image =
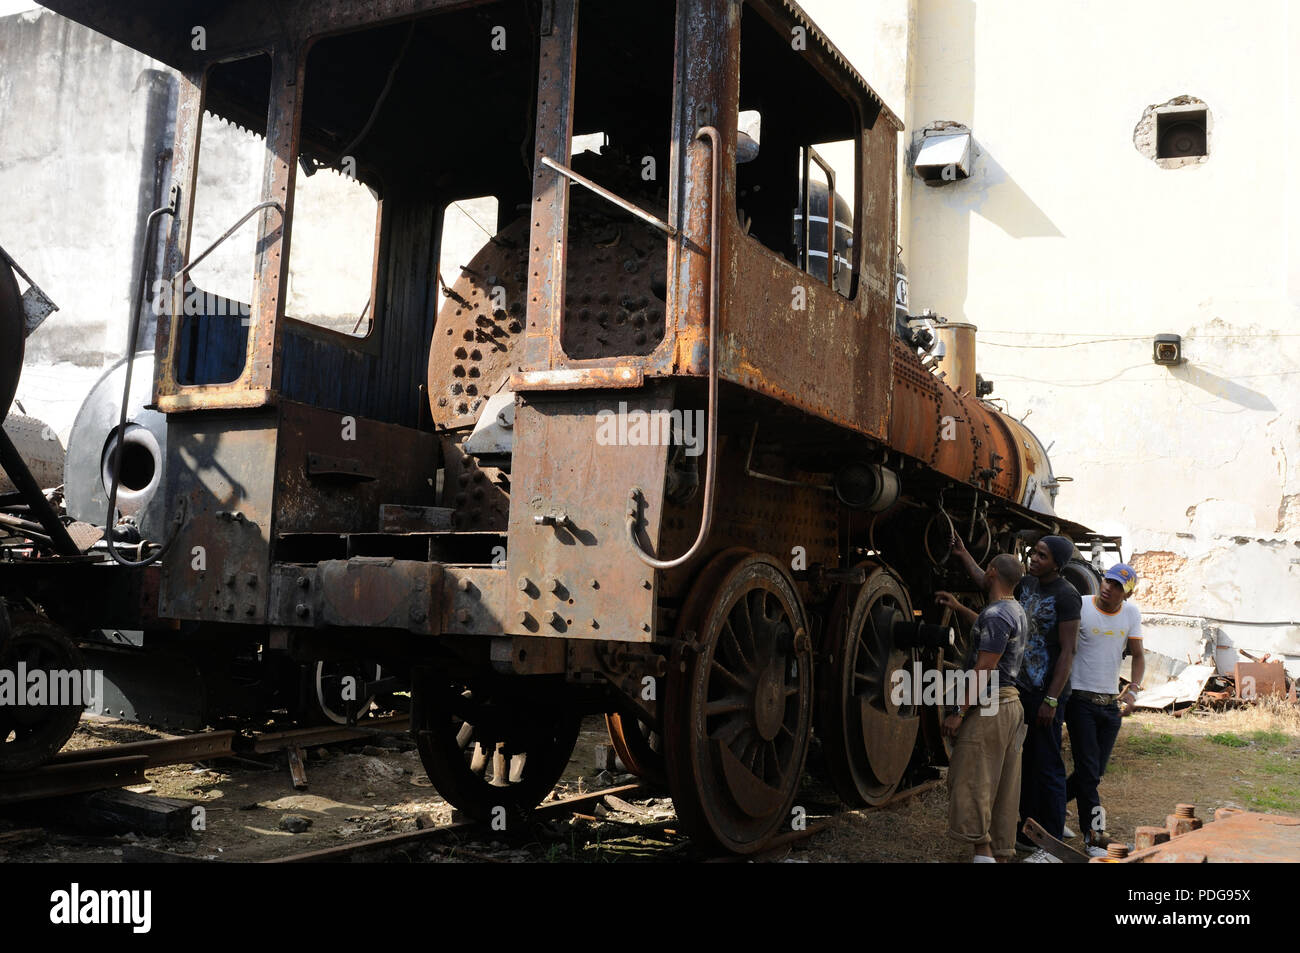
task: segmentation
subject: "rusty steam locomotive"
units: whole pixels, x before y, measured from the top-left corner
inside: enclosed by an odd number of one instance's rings
[[[377,0],[365,3],[49,0],[46,5],[180,71],[168,196],[152,218],[166,244],[149,406],[166,427],[104,444],[104,484],[96,506],[155,482],[156,502],[135,521],[143,540],[67,546],[34,515],[9,526],[26,541],[0,561],[0,586],[13,618],[8,644],[67,663],[89,632],[142,631],[141,654],[183,658],[234,693],[243,664],[323,660],[370,674],[366,692],[410,690],[413,732],[431,781],[448,800],[473,816],[525,812],[547,795],[571,756],[582,715],[605,713],[615,748],[632,771],[667,784],[686,828],[729,851],[754,852],[786,826],[814,737],[826,777],[846,804],[878,804],[946,753],[932,712],[895,702],[888,687],[899,668],[951,666],[962,647],[932,593],[964,585],[945,565],[954,532],[978,555],[1017,551],[1042,532],[1088,533],[1052,512],[1058,484],[1037,438],[983,397],[968,327],[938,327],[947,349],[939,363],[895,313],[897,117],[792,0]],[[361,244],[369,303],[345,302],[329,320],[296,317],[294,267],[322,237],[304,189],[331,176],[371,195],[375,225]],[[217,147],[218,117],[248,132],[258,163],[243,216],[213,221],[201,160]],[[466,201],[493,198],[482,247],[446,268],[446,222]],[[202,263],[241,240],[247,241],[247,299],[202,288]],[[24,729],[0,727],[0,747],[56,750],[72,727],[58,713]],[[76,514],[111,529],[125,510],[114,502],[107,518]],[[0,302],[6,322],[19,313],[16,292]],[[332,270],[357,264],[326,247]]]

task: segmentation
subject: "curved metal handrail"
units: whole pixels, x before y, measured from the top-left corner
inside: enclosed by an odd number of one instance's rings
[[[697,553],[710,532],[713,513],[717,461],[718,319],[718,303],[720,295],[719,253],[720,153],[720,134],[714,126],[704,126],[698,130],[695,139],[708,138],[711,150],[711,189],[709,266],[710,287],[708,309],[709,340],[708,349],[708,407],[709,431],[703,506],[701,524],[696,539],[686,553],[674,559],[662,560],[654,557],[642,548],[636,536],[638,517],[638,498],[644,495],[639,487],[633,487],[630,494],[626,523],[628,538],[638,558],[648,566],[661,570],[671,569],[683,564]]]

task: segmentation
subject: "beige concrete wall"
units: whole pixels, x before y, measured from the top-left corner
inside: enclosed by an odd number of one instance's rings
[[[1253,620],[1300,620],[1300,287],[1293,224],[1300,215],[1295,184],[1297,91],[1300,15],[1282,0],[1262,0],[1248,9],[1206,0],[1133,4],[1112,0],[1045,4],[1024,0],[917,0],[909,118],[916,129],[938,119],[969,123],[981,150],[971,180],[931,189],[913,178],[904,229],[913,305],[980,326],[980,372],[997,382],[996,393],[1048,443],[1058,472],[1075,478],[1061,493],[1059,510],[1098,529],[1121,534],[1151,583],[1139,596],[1151,608]],[[1205,100],[1213,123],[1207,163],[1164,170],[1136,150],[1132,133],[1145,107],[1185,94]],[[1151,338],[1162,331],[1183,334],[1188,364],[1171,370],[1151,363]],[[1300,628],[1228,631],[1236,638],[1300,652]]]
[[[60,307],[27,342],[26,365],[17,396],[29,413],[47,421],[66,440],[75,412],[105,362],[124,352],[131,300],[131,275],[136,249],[151,79],[162,65],[77,24],[43,10],[0,18],[0,183],[5,197],[0,243]]]

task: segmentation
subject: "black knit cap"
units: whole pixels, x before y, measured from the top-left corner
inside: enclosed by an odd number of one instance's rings
[[[1072,557],[1074,552],[1074,544],[1065,537],[1057,535],[1044,536],[1041,540],[1048,548],[1055,562],[1058,571],[1064,568]]]

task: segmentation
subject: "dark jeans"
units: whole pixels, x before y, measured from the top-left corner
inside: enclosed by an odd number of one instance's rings
[[[1117,703],[1104,707],[1072,695],[1066,707],[1066,722],[1068,727],[1074,765],[1074,770],[1067,782],[1066,800],[1076,800],[1081,832],[1100,832],[1105,830],[1105,814],[1101,809],[1098,787],[1120,729],[1121,715]]]
[[[1062,700],[1058,706],[1053,720],[1047,728],[1039,726],[1036,717],[1046,695],[1046,690],[1028,690],[1021,688],[1020,692],[1027,732],[1023,748],[1020,805],[1020,822],[1032,818],[1051,836],[1062,840],[1066,805],[1066,781],[1061,743],[1061,730],[1067,701]]]

